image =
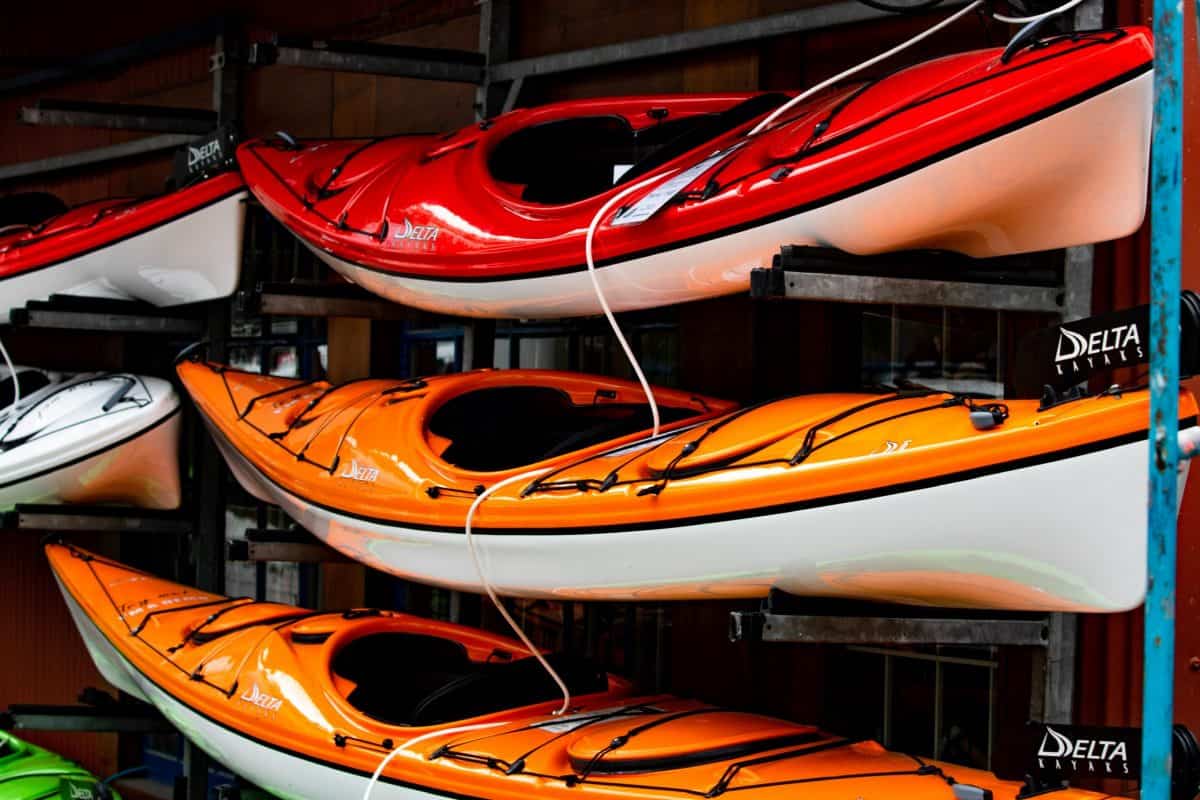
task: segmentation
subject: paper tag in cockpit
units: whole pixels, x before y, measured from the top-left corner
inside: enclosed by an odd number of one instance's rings
[[[612,218],[611,226],[638,224],[651,217],[673,199],[676,195],[729,154],[730,150],[724,150],[713,155],[701,162],[681,172],[656,187],[639,201],[621,211]]]

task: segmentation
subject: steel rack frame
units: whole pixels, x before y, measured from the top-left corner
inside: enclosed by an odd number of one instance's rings
[[[1180,312],[1182,241],[1183,104],[1185,31],[1183,5],[1163,0],[1154,0],[1154,121],[1151,153],[1150,346],[1150,409],[1148,449],[1149,504],[1148,509],[1148,586],[1144,609],[1141,797],[1145,800],[1169,800],[1171,790],[1175,652],[1178,486],[1177,479],[1180,457],[1177,429],[1180,368]],[[1194,9],[1200,13],[1200,0]]]
[[[212,83],[212,109],[176,109],[118,104],[44,100],[21,113],[27,124],[99,127],[160,133],[123,143],[0,167],[0,182],[109,163],[173,149],[191,142],[216,125],[238,122],[242,115],[242,75],[246,61],[242,30],[233,18],[219,17],[156,37],[87,56],[71,63],[0,80],[0,95],[76,80],[98,69],[134,65],[161,54],[212,43],[209,67]],[[222,590],[225,546],[223,461],[193,412],[185,412],[184,452],[197,474],[215,478],[196,481],[186,510],[172,516],[123,510],[109,512],[61,507],[19,506],[0,520],[5,527],[39,531],[157,532],[189,535],[191,564],[180,565],[181,579],[207,590]],[[12,326],[129,334],[156,334],[193,341],[207,337],[211,355],[222,359],[229,334],[230,302],[216,301],[184,309],[160,309],[142,303],[58,296],[11,312]],[[98,707],[12,707],[6,720],[17,726],[73,730],[143,733],[175,730],[146,706],[132,712],[106,704]],[[209,759],[184,739],[184,773],[176,789],[183,800],[205,800]]]
[[[160,308],[138,301],[134,301],[55,295],[44,301],[31,301],[23,308],[14,309],[10,314],[10,321],[13,327],[125,333],[140,333],[189,337],[199,337],[204,331],[204,320],[199,310],[194,308],[183,311],[178,309]]]
[[[42,533],[115,533],[166,535],[186,535],[192,532],[192,521],[184,514],[174,511],[157,511],[107,506],[86,506],[20,504],[0,515],[0,530]]]
[[[245,530],[245,540],[233,540],[228,542],[227,557],[229,561],[315,563],[349,563],[353,561],[301,529],[271,529],[253,528]]]
[[[169,733],[176,729],[152,707],[142,703],[114,702],[106,705],[13,705],[0,714],[0,728],[10,730],[136,733]]]
[[[217,113],[209,109],[180,108],[74,100],[40,99],[32,107],[22,107],[19,118],[25,125],[83,127],[162,133],[170,133],[203,136],[216,127]]]

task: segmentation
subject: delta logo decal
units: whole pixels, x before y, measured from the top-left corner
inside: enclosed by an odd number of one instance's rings
[[[1124,777],[1131,775],[1129,752],[1127,741],[1117,738],[1070,737],[1046,724],[1041,743],[1037,750],[1038,768],[1044,770],[1083,772],[1115,777]]]
[[[1054,366],[1058,376],[1065,377],[1089,372],[1094,369],[1127,366],[1139,363],[1146,358],[1138,326],[1135,322],[1093,331],[1088,336],[1064,327],[1060,328]]]

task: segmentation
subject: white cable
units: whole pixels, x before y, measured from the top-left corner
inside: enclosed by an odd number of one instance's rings
[[[899,53],[951,24],[982,5],[985,0],[975,0],[962,9],[921,33],[887,51],[842,72],[837,75],[819,83],[797,95],[770,114],[750,131],[746,136],[754,136],[764,130],[781,115],[796,105],[828,87]],[[1072,0],[1072,2],[1081,2],[1081,0]]]
[[[10,409],[16,409],[20,402],[20,390],[19,381],[15,367],[1,339],[0,342],[0,352],[8,369],[13,382],[14,392],[14,399],[10,404],[0,411],[0,413],[6,412]]]
[[[1083,2],[1083,0],[1069,0],[1069,1],[1054,9],[1034,15],[1023,17],[1010,17],[999,14],[993,13],[992,16],[995,20],[1006,23],[1015,24],[1021,24],[1039,22],[1044,19],[1070,10]]]
[[[369,781],[362,796],[362,800],[369,800],[371,792],[388,764],[401,752],[429,738],[485,728],[495,727],[506,723],[500,722],[474,724],[448,729],[443,729],[432,731],[407,741],[392,750],[380,763],[376,768]]]
[[[498,597],[486,574],[476,549],[472,531],[473,518],[481,504],[498,490],[508,485],[524,481],[530,481],[547,473],[550,469],[539,469],[512,476],[489,487],[475,498],[468,511],[465,523],[466,544],[481,584],[498,611],[529,651],[539,662],[559,687],[563,695],[563,705],[553,714],[560,715],[566,712],[570,705],[570,692],[565,682],[513,618]]]
[[[588,227],[585,239],[585,253],[588,272],[597,298],[618,342],[621,346],[644,392],[651,411],[653,426],[652,436],[657,436],[660,429],[660,414],[653,391],[617,322],[598,281],[593,253],[593,242],[599,223],[614,206],[631,193],[669,177],[674,171],[670,171],[644,180],[625,189],[613,197],[596,213]]]

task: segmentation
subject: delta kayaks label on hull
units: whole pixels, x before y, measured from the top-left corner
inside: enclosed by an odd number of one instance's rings
[[[1138,228],[1144,216],[1152,104],[1151,39],[1145,28],[1130,28],[1049,38],[1004,62],[999,49],[965,53],[920,64],[867,84],[830,90],[791,110],[775,126],[748,138],[746,133],[789,98],[786,94],[640,97],[575,101],[519,110],[445,137],[404,136],[372,141],[250,142],[238,149],[239,162],[251,191],[316,254],[355,283],[395,301],[444,313],[531,318],[600,313],[584,260],[584,235],[596,214],[617,195],[646,180],[598,222],[594,246],[601,285],[615,310],[658,306],[746,290],[751,268],[768,266],[782,244],[821,245],[861,254],[934,247],[984,258],[1124,237]],[[638,224],[621,224],[618,215],[693,167],[696,173],[662,209]]]
[[[679,599],[764,596],[773,587],[793,593],[950,606],[1115,612],[1138,605],[1144,594],[1147,392],[1107,393],[1041,409],[1037,401],[986,402],[934,391],[799,396],[736,411],[720,401],[661,390],[668,428],[649,440],[637,386],[582,375],[521,370],[471,373],[406,382],[362,381],[339,387],[252,375],[208,364],[182,363],[177,369],[239,481],[253,494],[282,508],[322,540],[358,561],[415,580],[471,591],[482,591],[462,534],[468,510],[480,490],[527,472],[530,476],[496,490],[481,506],[472,526],[497,591],[515,596],[590,599]],[[1195,425],[1196,401],[1185,392],[1180,399],[1182,425]]]
[[[239,174],[225,173],[171,193],[145,200],[106,200],[80,206],[35,226],[18,225],[0,230],[0,320],[7,321],[10,310],[58,294],[145,301],[161,306],[171,306],[227,296],[235,289],[240,267],[246,192]]]
[[[86,644],[107,679],[153,704],[198,746],[241,776],[284,800],[320,800],[362,797],[372,774],[393,751],[369,797],[378,800],[439,798],[508,800],[635,797],[648,800],[736,793],[766,800],[794,799],[799,786],[809,800],[839,800],[880,795],[907,800],[945,800],[957,782],[1000,800],[1015,800],[1022,786],[987,773],[890,752],[873,742],[842,739],[810,726],[724,709],[670,696],[632,697],[628,684],[576,659],[548,656],[574,693],[569,714],[553,714],[562,701],[555,684],[518,642],[482,631],[387,611],[315,612],[279,604],[234,600],[160,580],[67,545],[48,545],[48,559]],[[1095,793],[1066,788],[1055,795],[1062,800],[1101,800]]]
[[[93,373],[64,377],[50,375],[39,381],[31,378],[20,368],[22,396],[19,406],[0,412],[0,511],[21,503],[124,503],[152,509],[174,509],[181,503],[178,463],[179,398],[167,381],[121,373]],[[0,382],[0,401],[6,387]]]

